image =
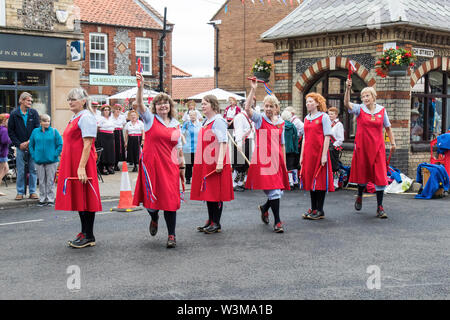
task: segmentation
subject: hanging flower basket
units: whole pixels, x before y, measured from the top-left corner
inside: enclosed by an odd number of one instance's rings
[[[270,74],[272,69],[272,65],[270,61],[266,61],[261,58],[257,58],[254,64],[253,63],[252,72],[253,74],[256,78],[265,82],[269,82]]]
[[[402,48],[398,48],[394,49],[392,48],[384,51],[383,54],[376,63],[375,67],[378,75],[383,78],[387,76],[394,77],[407,76],[408,68],[415,66],[414,62],[416,59],[415,55],[412,52]]]

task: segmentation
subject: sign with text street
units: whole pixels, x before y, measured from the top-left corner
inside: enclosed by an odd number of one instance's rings
[[[66,39],[24,35],[10,34],[0,33],[0,61],[22,62],[66,65]]]
[[[421,48],[413,48],[413,53],[417,56],[432,58],[434,57],[434,50]]]

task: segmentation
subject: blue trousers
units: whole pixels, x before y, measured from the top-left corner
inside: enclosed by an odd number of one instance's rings
[[[17,194],[22,195],[26,195],[26,180],[25,165],[25,161],[28,161],[29,183],[29,195],[36,193],[37,177],[36,169],[34,160],[32,159],[31,155],[28,151],[24,151],[17,148],[16,151],[16,165],[17,177],[16,184]]]

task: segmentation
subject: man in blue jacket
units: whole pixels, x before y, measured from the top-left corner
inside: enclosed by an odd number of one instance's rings
[[[13,145],[16,147],[16,162],[17,178],[16,183],[17,195],[15,200],[22,200],[26,193],[26,182],[25,161],[28,161],[29,183],[29,187],[30,199],[40,199],[36,193],[37,178],[35,164],[28,151],[29,139],[33,130],[40,126],[39,116],[37,110],[30,108],[33,102],[32,95],[27,92],[23,92],[19,98],[19,107],[16,108],[11,112],[8,124],[8,133]]]

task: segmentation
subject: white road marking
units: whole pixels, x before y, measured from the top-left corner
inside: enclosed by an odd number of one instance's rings
[[[39,220],[34,220],[22,221],[16,222],[4,223],[0,224],[0,226],[12,225],[19,224],[29,223],[36,222],[40,222],[44,220],[42,219],[37,219]]]

